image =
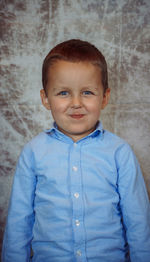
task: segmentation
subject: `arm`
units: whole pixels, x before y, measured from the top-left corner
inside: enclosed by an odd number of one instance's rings
[[[2,255],[2,262],[25,262],[30,261],[30,254],[32,235],[32,229],[34,221],[34,195],[36,183],[36,178],[34,174],[33,165],[34,167],[34,162],[33,155],[30,149],[29,145],[26,145],[20,157],[17,166],[13,184],[11,196],[8,213],[7,221],[4,235]]]
[[[130,258],[132,262],[150,262],[150,206],[148,197],[143,177],[138,163],[136,158],[134,154],[128,145],[125,145],[118,153],[118,188],[120,196],[120,204],[122,212],[123,221],[126,231],[127,240],[129,245],[130,254]]]

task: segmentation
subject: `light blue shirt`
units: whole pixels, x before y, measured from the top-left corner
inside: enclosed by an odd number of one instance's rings
[[[20,156],[15,174],[7,221],[3,245],[3,262],[21,262],[30,261],[30,248],[32,247],[34,254],[31,261],[36,262],[121,262],[129,261],[136,262],[150,262],[150,207],[145,185],[137,160],[129,145],[120,138],[113,134],[103,129],[100,123],[96,130],[86,137],[75,143],[67,136],[57,130],[56,126],[49,130],[41,133],[29,142],[24,148]],[[130,259],[128,256],[128,249],[130,253]]]

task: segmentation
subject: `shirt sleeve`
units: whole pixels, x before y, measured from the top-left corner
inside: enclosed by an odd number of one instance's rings
[[[23,150],[20,156],[17,166],[12,188],[12,191],[9,205],[8,214],[5,230],[3,242],[2,257],[2,262],[25,262],[30,261],[31,244],[32,236],[32,229],[34,221],[34,198],[36,182],[36,177],[34,173],[34,163],[33,154],[31,150],[29,145],[26,145]]]
[[[129,246],[130,256],[131,262],[150,262],[150,205],[148,196],[146,188],[139,164],[132,150],[129,145],[124,145],[117,153],[118,157],[117,161],[118,171],[118,189],[120,197],[120,205],[122,212],[122,217],[124,225],[126,232],[127,241]]]

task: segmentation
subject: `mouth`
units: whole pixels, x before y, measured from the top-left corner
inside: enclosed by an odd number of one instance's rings
[[[84,114],[73,114],[69,116],[72,118],[75,119],[80,119],[84,117]]]

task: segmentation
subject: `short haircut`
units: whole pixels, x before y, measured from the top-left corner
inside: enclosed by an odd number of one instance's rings
[[[108,81],[107,64],[104,56],[103,55],[95,46],[88,42],[77,39],[73,39],[66,41],[59,44],[54,47],[48,54],[45,58],[43,63],[42,72],[42,80],[43,88],[47,95],[46,88],[48,80],[48,71],[50,67],[51,66],[56,62],[60,60],[71,62],[89,62],[99,67],[101,72],[101,76],[104,94],[108,86]]]

